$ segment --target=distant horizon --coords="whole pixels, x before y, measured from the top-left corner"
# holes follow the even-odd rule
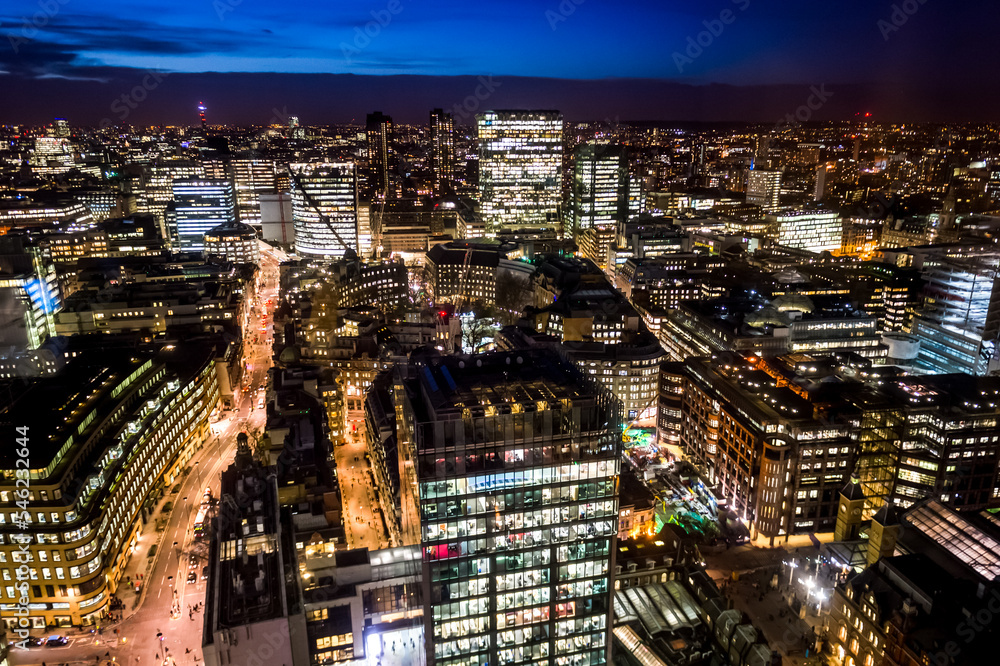
[[[289,116],[298,116],[303,126],[364,124],[365,114],[379,109],[401,124],[424,125],[431,109],[440,108],[453,114],[458,125],[473,125],[475,113],[493,109],[552,109],[560,111],[567,122],[749,124],[795,125],[813,122],[851,122],[868,112],[867,122],[885,124],[983,124],[997,121],[992,109],[1000,102],[1000,89],[969,89],[958,81],[934,85],[933,95],[921,87],[873,84],[694,85],[675,81],[621,77],[587,80],[487,75],[467,76],[241,73],[179,73],[104,67],[84,80],[60,77],[32,78],[16,74],[0,75],[0,82],[29,93],[0,96],[0,124],[44,125],[63,117],[73,126],[127,125],[140,126],[196,126],[198,102],[206,104],[209,125],[260,126],[286,123]]]

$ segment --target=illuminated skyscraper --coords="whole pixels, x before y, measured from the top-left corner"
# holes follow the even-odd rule
[[[978,375],[993,373],[1000,365],[997,349],[1000,342],[1000,256],[989,247],[977,249],[958,250],[952,253],[940,252],[925,261],[921,276],[925,282],[923,307],[917,312],[912,325],[912,333],[921,343],[916,363],[917,367],[928,373],[943,373],[962,372]]]
[[[357,181],[355,168],[352,163],[319,163],[304,165],[290,164],[295,247],[297,253],[307,255],[330,256],[342,256],[347,249],[358,250]]]
[[[235,206],[232,182],[226,180],[180,179],[173,181],[172,187],[174,200],[174,217],[170,233],[176,248],[181,251],[202,252],[204,248],[204,235],[219,225],[235,223]]]
[[[626,150],[621,146],[591,143],[578,146],[575,152],[573,190],[573,206],[574,232],[578,233],[591,228],[615,228],[618,223],[627,221],[629,213],[629,177]]]
[[[207,126],[206,113],[207,107],[201,102],[199,102],[198,107],[200,123],[201,127],[204,128]]]
[[[477,127],[479,142],[479,188],[482,214],[488,236],[502,229],[533,228],[561,228],[560,212],[563,144],[563,119],[558,111],[488,111],[477,116]]]
[[[369,165],[369,179],[366,193],[370,198],[381,197],[388,197],[390,192],[390,167],[393,126],[391,117],[384,115],[379,111],[367,115],[366,130]]]
[[[439,197],[448,193],[453,188],[454,170],[454,122],[452,116],[441,109],[434,109],[430,115],[431,165],[434,195]]]
[[[607,663],[610,643],[612,582],[618,512],[616,481],[621,450],[622,411],[619,401],[549,349],[433,359],[425,365],[413,362],[397,386],[398,435],[401,466],[403,520],[418,521],[421,533],[427,662],[429,666],[484,666],[488,664],[551,664],[555,666],[595,666]]]
[[[204,165],[188,160],[171,160],[159,160],[145,168],[141,182],[133,189],[136,199],[136,212],[153,214],[165,238],[173,233],[166,229],[166,209],[173,200],[173,180],[178,179],[194,178],[205,179]]]
[[[781,171],[769,171],[754,169],[749,172],[747,186],[747,203],[758,205],[766,212],[775,212],[779,207],[779,202],[781,183]]]
[[[271,194],[276,193],[276,181],[275,164],[273,160],[265,159],[242,158],[232,160],[231,171],[236,200],[238,218],[240,222],[258,227],[261,225],[261,215],[259,199],[260,194]]]

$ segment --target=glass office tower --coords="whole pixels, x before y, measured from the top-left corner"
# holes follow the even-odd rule
[[[392,154],[393,124],[391,117],[384,115],[379,111],[367,115],[366,124],[366,132],[369,166],[369,178],[366,195],[369,199],[390,197],[391,178],[390,174]]]
[[[629,177],[626,147],[594,143],[587,143],[577,147],[574,157],[573,203],[574,233],[578,234],[586,229],[597,228],[603,229],[616,228],[619,222],[627,222],[629,214]]]
[[[357,181],[355,167],[349,163],[317,163],[305,165],[292,164],[289,168],[292,185],[292,204],[295,246],[296,252],[303,255],[322,256],[343,256],[347,249],[358,251]]]
[[[193,178],[174,180],[172,186],[175,213],[172,232],[173,240],[178,250],[184,252],[202,252],[204,248],[204,235],[220,225],[235,223],[235,203],[232,183],[227,180],[209,180]]]
[[[558,111],[488,111],[477,116],[477,131],[479,142],[479,183],[481,210],[488,235],[502,229],[535,228],[561,228],[560,211],[563,146],[563,119]]]
[[[616,481],[620,462],[622,415],[619,401],[550,350],[532,350],[467,357],[433,357],[425,364],[413,361],[396,385],[403,494],[404,520],[419,519],[423,561],[427,663],[436,666],[472,666],[530,664],[541,666],[594,666],[608,662],[612,583],[618,510]],[[420,517],[404,517],[409,505]],[[408,502],[407,493],[416,495],[416,502]]]
[[[431,150],[430,159],[433,182],[433,189],[435,197],[440,197],[450,193],[453,189],[455,157],[454,150],[454,121],[452,115],[440,109],[434,109],[430,115],[430,134]]]

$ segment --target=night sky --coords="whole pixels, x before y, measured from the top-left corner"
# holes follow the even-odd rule
[[[0,122],[45,122],[56,114],[85,125],[105,119],[132,122],[189,122],[198,100],[208,104],[210,123],[265,123],[288,112],[309,123],[350,121],[377,107],[403,121],[425,121],[430,106],[495,108],[518,106],[560,108],[569,119],[774,121],[805,102],[811,86],[826,86],[830,98],[814,115],[815,119],[843,118],[868,110],[887,120],[989,120],[995,118],[1000,53],[995,45],[1000,7],[987,1],[908,0],[904,2],[735,0],[699,2],[580,0],[465,2],[398,0],[99,0],[4,0],[0,12]],[[500,83],[476,96],[480,75]],[[125,108],[114,101],[144,85]],[[151,79],[145,76],[150,68],[167,74]]]

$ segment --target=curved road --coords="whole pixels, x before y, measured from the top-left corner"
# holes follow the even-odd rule
[[[201,568],[207,564],[207,542],[194,538],[193,523],[206,487],[211,488],[213,497],[219,498],[221,472],[232,463],[236,447],[236,435],[245,428],[263,428],[266,412],[255,408],[260,394],[256,387],[266,383],[267,372],[271,365],[270,328],[274,305],[267,306],[268,298],[276,302],[277,263],[285,258],[262,250],[262,274],[266,285],[259,290],[254,328],[245,334],[245,354],[253,369],[245,375],[238,410],[210,426],[214,437],[193,456],[190,462],[191,471],[176,484],[178,493],[168,492],[142,530],[139,543],[126,570],[134,578],[134,572],[144,572],[144,588],[138,596],[122,578],[117,593],[125,604],[125,618],[118,624],[102,627],[101,633],[68,633],[70,644],[59,648],[10,649],[10,662],[18,666],[69,664],[158,666],[166,653],[168,664],[187,665],[201,664],[202,613],[188,614],[188,607],[204,601],[205,581],[201,580]],[[157,533],[155,527],[165,501],[174,502],[163,532]],[[171,606],[175,597],[182,611],[177,619],[171,619]],[[151,568],[147,555],[152,544],[159,543]],[[261,333],[263,306],[268,314],[267,333]],[[186,582],[190,570],[197,572],[198,580],[190,585]],[[197,560],[196,568],[188,569],[192,554]],[[163,633],[163,641],[157,641],[157,632]],[[259,335],[262,344],[252,344]]]

